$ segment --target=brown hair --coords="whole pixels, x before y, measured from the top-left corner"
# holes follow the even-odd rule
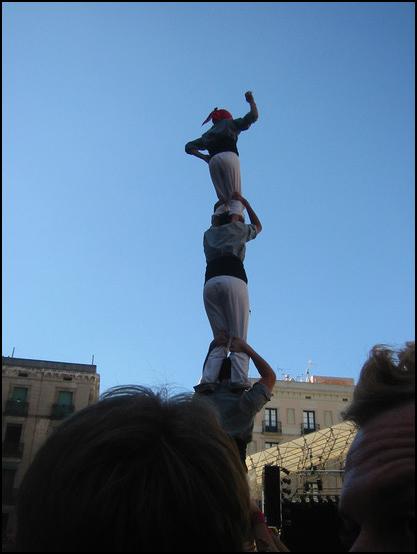
[[[355,388],[352,403],[344,414],[344,419],[354,421],[359,427],[380,413],[399,405],[415,400],[415,342],[407,342],[404,348],[399,350],[392,349],[384,345],[377,345],[373,347],[367,360],[362,368],[358,383]]]
[[[231,216],[230,212],[223,212],[223,213],[216,215],[212,215],[212,225],[217,226],[221,226],[227,224],[231,222]]]
[[[21,486],[18,504],[18,552],[240,552],[249,524],[249,494],[247,482],[235,446],[221,427],[214,410],[205,402],[188,394],[169,398],[166,391],[155,392],[142,387],[119,387],[105,394],[99,402],[80,411],[62,423],[41,448],[27,473]]]

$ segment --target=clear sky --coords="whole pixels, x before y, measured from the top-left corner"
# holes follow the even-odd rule
[[[201,240],[216,199],[206,163],[185,154],[184,144],[204,132],[201,123],[215,106],[226,108],[237,118],[249,111],[243,92],[252,89],[259,109],[259,121],[239,137],[243,191],[262,220],[263,232],[247,246],[246,265],[251,306],[248,342],[275,367],[300,375],[312,359],[312,374],[356,377],[371,347],[377,343],[400,345],[414,337],[414,6],[413,2],[379,3],[181,3],[3,2],[3,355],[39,359],[90,364],[94,354],[103,390],[117,384],[175,385],[179,390],[190,390],[199,378],[211,334],[202,299],[205,263]]]

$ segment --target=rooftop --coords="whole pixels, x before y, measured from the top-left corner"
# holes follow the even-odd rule
[[[64,362],[48,361],[42,360],[26,359],[2,356],[2,366],[17,368],[36,369],[46,370],[46,369],[58,371],[75,372],[79,372],[96,374],[96,365]]]

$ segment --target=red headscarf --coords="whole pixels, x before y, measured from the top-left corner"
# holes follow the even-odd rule
[[[213,124],[221,120],[226,119],[233,119],[233,117],[231,113],[224,109],[221,109],[215,108],[209,115],[205,120],[202,125],[206,123],[211,119]]]

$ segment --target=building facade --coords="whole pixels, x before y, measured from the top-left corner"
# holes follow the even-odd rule
[[[292,440],[309,433],[328,428],[341,422],[343,413],[352,400],[354,385],[354,380],[349,378],[309,376],[307,381],[285,380],[277,380],[274,387],[272,399],[268,402],[263,410],[257,414],[254,425],[253,440],[248,446],[248,455],[250,455]]]
[[[99,376],[94,365],[69,363],[2,357],[2,537],[13,536],[15,532],[15,508],[18,488],[26,471],[40,447],[52,431],[69,415],[97,401],[99,394]]]

